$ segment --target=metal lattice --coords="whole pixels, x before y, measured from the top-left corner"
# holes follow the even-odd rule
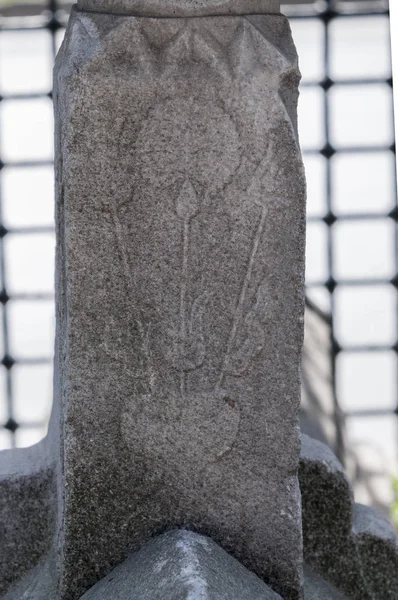
[[[51,356],[38,356],[30,358],[17,357],[13,356],[10,347],[10,306],[16,301],[29,301],[40,302],[53,300],[53,294],[41,292],[35,293],[10,293],[8,283],[8,274],[6,255],[6,241],[11,235],[27,234],[53,233],[54,229],[51,225],[47,226],[19,227],[7,228],[4,223],[1,191],[0,187],[0,277],[1,281],[0,302],[2,306],[2,333],[3,355],[1,362],[5,370],[5,387],[6,419],[2,427],[10,434],[11,447],[16,445],[16,436],[18,429],[22,427],[31,429],[44,427],[42,422],[25,420],[21,424],[15,414],[14,389],[14,370],[19,365],[39,365],[51,363]],[[63,31],[67,23],[68,13],[65,6],[61,9],[60,4],[55,0],[51,0],[40,6],[43,9],[38,11],[38,6],[23,6],[4,8],[0,23],[0,37],[4,32],[47,31],[51,37],[51,44],[49,50],[50,60],[54,61],[57,50],[59,33]],[[52,160],[17,161],[6,161],[0,155],[0,178],[7,168],[18,168],[52,166]],[[52,93],[50,88],[46,93],[18,93],[0,96],[0,105],[13,101],[21,102],[44,98],[52,98]]]
[[[287,5],[283,7],[292,23],[316,21],[322,25],[322,36],[319,51],[322,55],[322,77],[313,80],[303,79],[302,91],[310,89],[317,90],[322,94],[322,110],[323,144],[303,148],[305,157],[321,157],[324,162],[324,180],[326,208],[322,214],[309,217],[309,223],[323,223],[326,228],[327,252],[327,277],[307,282],[309,295],[320,290],[326,291],[329,299],[328,307],[331,311],[333,379],[339,380],[339,357],[352,353],[372,353],[393,352],[398,359],[398,325],[396,329],[394,341],[390,344],[346,344],[341,342],[336,327],[336,315],[338,311],[336,296],[341,289],[354,289],[387,287],[395,292],[395,315],[398,312],[398,210],[396,187],[395,156],[395,144],[391,126],[391,141],[387,144],[339,145],[333,142],[331,131],[333,117],[331,113],[332,95],[336,89],[351,88],[366,90],[373,86],[382,86],[389,89],[390,111],[392,115],[392,77],[391,72],[384,77],[334,78],[330,63],[332,44],[330,33],[334,23],[359,17],[366,19],[389,19],[388,3],[383,0],[343,1],[328,0],[304,5]],[[29,357],[16,356],[11,347],[10,340],[12,325],[10,313],[15,302],[46,302],[54,300],[51,292],[17,292],[10,290],[7,241],[14,235],[53,234],[53,225],[40,226],[9,227],[3,216],[2,186],[1,181],[8,169],[38,168],[52,165],[52,160],[10,160],[4,157],[2,142],[2,132],[0,127],[0,267],[1,289],[0,293],[3,354],[1,362],[5,377],[5,395],[0,397],[0,404],[5,403],[3,431],[7,432],[11,445],[18,445],[18,432],[24,429],[43,428],[43,422],[19,418],[15,411],[15,370],[21,365],[37,366],[51,363],[52,357],[48,355]],[[336,158],[348,156],[365,156],[377,154],[389,156],[394,166],[391,173],[396,203],[385,212],[353,212],[341,214],[335,208],[336,196],[334,170]],[[395,273],[391,278],[361,277],[343,278],[336,273],[335,257],[336,251],[335,229],[340,223],[381,222],[391,222],[395,229]],[[0,8],[0,40],[3,33],[38,31],[46,31],[51,37],[49,52],[49,61],[53,60],[68,19],[69,5],[51,0],[40,4],[18,7]],[[10,102],[25,102],[45,98],[51,100],[51,92],[49,88],[46,92],[4,94],[0,99],[0,110]],[[348,418],[394,414],[394,408],[386,409],[378,407],[376,402],[372,409],[357,409],[349,412]],[[395,389],[398,408],[398,374]]]
[[[344,1],[330,0],[309,6],[294,7],[286,6],[286,12],[293,25],[298,21],[316,20],[322,27],[322,41],[319,50],[322,54],[323,72],[319,79],[302,81],[302,90],[311,89],[321,91],[323,120],[323,144],[317,147],[303,147],[304,157],[319,156],[324,160],[325,209],[323,213],[308,217],[309,227],[313,223],[323,223],[326,227],[327,261],[326,278],[307,280],[307,288],[309,296],[322,290],[327,292],[328,299],[327,304],[332,316],[330,323],[333,338],[331,347],[333,380],[338,392],[341,374],[339,366],[341,360],[348,355],[381,355],[385,353],[395,353],[395,406],[382,408],[382,398],[375,396],[373,406],[346,410],[347,424],[357,419],[384,417],[394,418],[398,413],[398,371],[396,367],[398,355],[398,329],[396,316],[398,312],[398,218],[397,192],[396,153],[393,122],[393,80],[391,71],[380,77],[369,76],[337,78],[332,76],[331,55],[332,49],[331,30],[334,24],[344,20],[348,23],[358,19],[388,23],[389,17],[388,1]],[[333,91],[339,89],[355,89],[365,96],[369,89],[388,90],[389,110],[391,117],[390,139],[387,144],[366,143],[355,145],[334,143],[331,138],[332,119],[331,108]],[[336,254],[338,250],[335,232],[340,223],[355,224],[388,222],[394,227],[394,272],[391,277],[365,276],[342,277],[336,270]],[[377,154],[384,157],[391,163],[390,173],[394,202],[385,212],[361,210],[343,213],[335,210],[337,194],[334,176],[336,160],[344,160],[351,157],[358,157],[362,161]],[[392,343],[345,343],[340,340],[336,324],[339,314],[336,296],[341,290],[374,291],[382,290],[391,292],[394,296],[394,305],[390,308],[391,318],[395,323]],[[391,46],[389,38],[385,45]],[[368,127],[364,121],[363,128]],[[336,405],[337,414],[340,408]]]

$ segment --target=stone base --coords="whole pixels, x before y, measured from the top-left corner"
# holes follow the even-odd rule
[[[373,509],[354,504],[351,487],[342,467],[328,448],[304,435],[303,440],[300,477],[303,504],[304,552],[306,563],[304,570],[304,600],[398,600],[398,537],[389,523]],[[81,600],[177,600],[191,598],[204,600],[281,600],[279,595],[209,538],[186,530],[174,530],[150,540],[138,552],[134,553],[84,594]],[[1,600],[59,600],[53,589],[54,564],[44,556],[43,560],[4,595],[0,595]]]
[[[281,596],[273,591],[258,578],[222,549],[209,538],[184,530],[176,530],[150,540],[138,553],[133,555],[82,596],[82,600],[202,600],[282,600]]]
[[[333,584],[351,600],[398,600],[398,537],[391,524],[375,510],[366,506],[355,504],[351,485],[342,466],[327,446],[304,435],[302,441],[300,473],[300,485],[302,497],[303,520],[304,557],[308,566]]]

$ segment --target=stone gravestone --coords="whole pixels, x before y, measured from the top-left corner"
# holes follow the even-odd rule
[[[297,413],[300,399],[299,365],[303,328],[303,302],[305,183],[297,137],[296,108],[299,74],[288,22],[279,12],[276,0],[129,1],[81,0],[73,11],[55,70],[57,205],[57,331],[54,415],[38,471],[44,503],[56,508],[34,559],[51,547],[47,592],[36,591],[31,597],[76,600],[112,568],[156,534],[178,527],[206,534],[274,588],[286,600],[298,600],[302,594],[302,549],[300,495],[298,486],[299,436]],[[19,571],[9,566],[9,582],[24,570],[19,558]]]
[[[239,15],[234,13],[275,11],[275,2],[169,2],[83,2],[73,12],[55,70],[58,252],[58,393],[62,416],[62,470],[59,483],[64,491],[60,515],[61,597],[72,600],[110,568],[155,533],[180,525],[207,534],[290,600],[299,599],[302,585],[300,503],[297,473],[299,453],[297,414],[300,399],[299,360],[302,341],[305,185],[296,129],[297,59],[286,18],[278,14]]]
[[[339,462],[325,446],[304,436],[300,464],[301,507],[298,483],[299,439],[297,420],[303,311],[304,179],[296,132],[297,60],[287,23],[273,0],[205,0],[195,3],[185,0],[84,0],[74,9],[55,70],[57,201],[57,328],[54,408],[48,437],[34,448],[0,454],[0,600],[251,600],[299,600],[303,598],[303,530],[306,600],[396,600],[398,592],[398,537],[385,520],[353,502],[352,490]]]

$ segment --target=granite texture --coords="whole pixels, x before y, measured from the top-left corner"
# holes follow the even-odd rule
[[[344,593],[340,591],[333,585],[328,582],[308,567],[304,567],[304,600],[350,600]]]
[[[45,452],[45,443],[41,443],[27,450],[13,450],[0,453],[0,598],[11,585],[33,567],[44,556],[48,554],[51,546],[55,523],[55,498],[56,494],[54,469]]]
[[[155,533],[171,527],[187,527],[210,536],[289,600],[301,597],[301,511],[297,473],[299,457],[298,409],[300,400],[299,364],[303,333],[303,291],[305,211],[305,180],[295,124],[299,74],[288,22],[283,16],[144,19],[73,11],[55,70],[57,189],[58,398],[63,422],[59,551],[62,558],[60,598],[73,600]]]
[[[82,596],[82,600],[229,600],[282,600],[281,596],[273,591],[257,577],[222,549],[209,538],[185,530],[177,530],[162,535],[151,540],[137,553],[128,558],[95,586]]]
[[[53,552],[48,555],[42,556],[35,566],[28,571],[21,577],[13,585],[9,587],[5,595],[0,595],[1,600],[60,600],[56,588],[57,583],[56,580],[57,565]]]
[[[304,554],[307,565],[332,583],[352,600],[392,600],[398,598],[398,537],[391,524],[374,509],[355,504],[351,486],[340,463],[326,446],[303,435],[300,468],[300,485],[302,497]]]
[[[398,592],[398,538],[390,523],[372,508],[353,504],[351,488],[339,463],[327,447],[304,436],[303,440],[300,475],[303,504],[304,552],[306,559],[304,571],[304,600],[396,600]],[[105,600],[160,600],[194,597],[203,600],[228,598],[240,600],[252,597],[261,600],[280,598],[277,594],[209,539],[189,531],[179,530],[154,538],[139,551],[128,558],[83,596],[84,600],[98,599]],[[4,595],[0,590],[0,600],[52,600],[61,598],[55,587],[54,575],[58,569],[56,555],[50,551],[48,541],[52,538],[49,524],[54,521],[53,506],[48,500],[54,490],[52,484],[47,487],[47,500],[40,505],[40,494],[31,487],[23,489],[29,491],[29,497],[16,498],[14,511],[7,507],[2,516],[15,522],[9,524],[10,532],[15,528],[16,537],[2,536],[2,546],[8,553],[20,538],[24,544],[18,551],[21,557],[25,554],[25,561],[15,562],[16,574],[7,581],[21,577]],[[8,475],[21,476],[23,471],[30,468],[32,481],[38,474],[28,460],[20,461],[26,452],[21,452],[8,461]],[[3,552],[3,576],[12,572]],[[27,509],[24,517],[20,512],[29,500],[30,521]],[[40,444],[32,453],[43,454],[44,445]],[[0,461],[0,476],[4,466]],[[37,560],[36,566],[26,571]]]
[[[368,506],[356,505],[354,517],[353,528],[356,544],[363,567],[363,573],[366,584],[373,599],[378,600],[396,600],[398,596],[398,537],[391,525],[382,515]]]
[[[307,564],[339,587],[353,600],[372,600],[362,575],[362,566],[354,540],[351,534],[354,509],[354,500],[351,485],[341,465],[328,447],[306,436],[302,436],[302,455],[300,469],[300,485],[302,497],[304,550],[304,556]]]
[[[274,0],[161,0],[78,0],[77,5],[81,10],[113,14],[122,14],[149,17],[191,17],[225,15],[236,15],[280,13],[280,0]]]

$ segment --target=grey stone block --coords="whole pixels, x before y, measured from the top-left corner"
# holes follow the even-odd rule
[[[0,453],[0,598],[5,593],[12,583],[22,576],[49,552],[55,527],[56,490],[55,483],[54,468],[46,453],[46,444],[44,442],[28,450],[14,450]]]
[[[51,554],[42,556],[35,566],[28,571],[14,584],[8,589],[5,595],[1,595],[1,600],[60,600],[56,590],[56,579],[55,575],[57,566],[54,556]]]
[[[355,543],[351,534],[354,509],[354,500],[351,486],[342,466],[328,447],[317,441],[302,435],[302,452],[299,475],[302,498],[304,550],[305,562],[316,571],[324,576],[354,600],[372,600],[363,578],[361,563]]]
[[[74,11],[55,71],[55,99],[57,128],[58,344],[59,399],[62,409],[63,503],[60,514],[61,598],[74,599],[152,535],[169,527],[190,527],[213,538],[289,600],[300,598],[302,588],[300,499],[297,476],[299,453],[298,409],[300,398],[299,364],[303,333],[303,302],[305,182],[296,129],[298,66],[288,22],[280,15],[157,19],[112,16]]]
[[[95,586],[82,596],[82,600],[185,600],[189,598],[194,600],[282,600],[281,596],[276,593],[210,539],[189,531],[179,530],[164,534],[151,540],[137,553],[132,555]]]
[[[398,596],[398,536],[391,524],[377,511],[369,507],[356,504],[353,527],[353,532],[363,569],[364,578],[374,600],[396,600]]]
[[[167,0],[166,2],[162,0],[78,0],[77,6],[83,10],[113,14],[119,14],[136,15],[148,17],[190,17],[224,15],[238,15],[279,13],[280,7],[280,0]]]
[[[354,504],[352,489],[341,465],[326,446],[306,436],[302,436],[302,453],[300,465],[300,487],[302,495],[304,552],[305,560],[309,567],[320,574],[353,600],[392,600],[398,597],[398,536],[386,519],[373,509]]]
[[[304,567],[304,600],[350,600],[347,596],[308,567]]]
[[[300,486],[303,502],[303,515],[307,552],[311,552],[312,548],[319,544],[333,546],[336,542],[336,533],[339,539],[344,540],[350,535],[351,531],[354,507],[354,499],[351,485],[342,466],[328,446],[306,435],[302,435],[300,470]],[[324,538],[329,531],[331,536],[330,540]]]

